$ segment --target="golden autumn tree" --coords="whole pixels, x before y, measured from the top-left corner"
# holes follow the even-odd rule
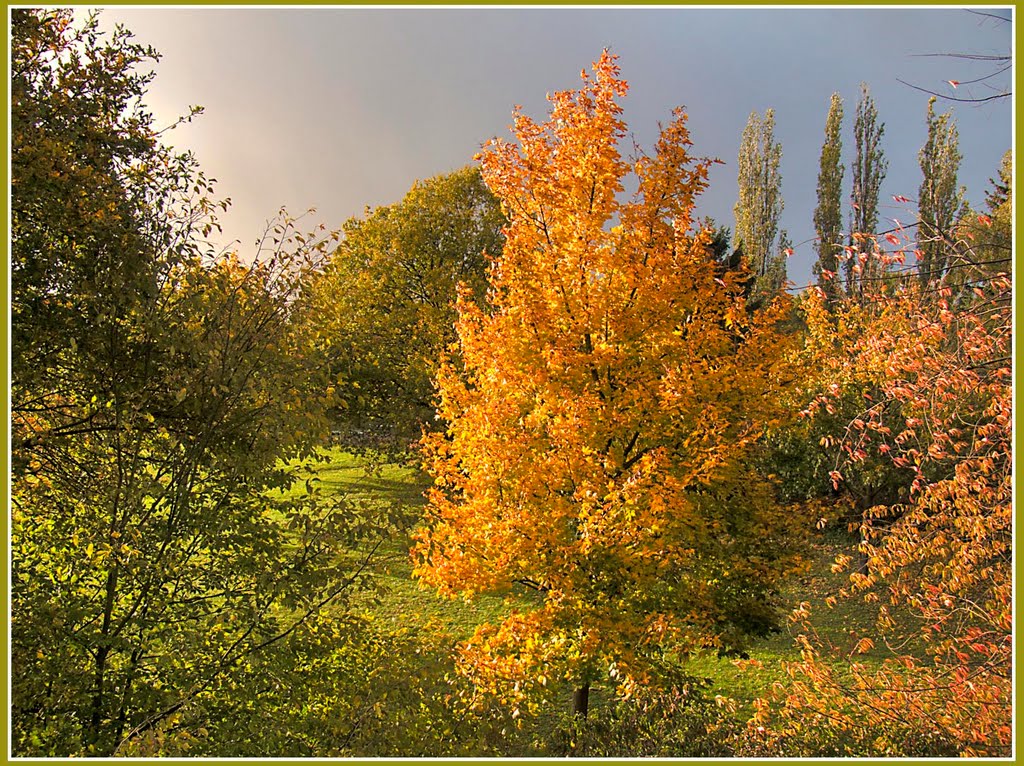
[[[562,680],[575,688],[574,710],[585,715],[591,682],[611,680],[622,694],[654,678],[655,658],[707,649],[742,650],[744,638],[774,626],[773,594],[781,578],[800,564],[789,525],[772,504],[770,485],[751,471],[747,459],[767,426],[780,416],[777,393],[790,375],[783,360],[789,341],[775,329],[787,306],[782,299],[765,312],[747,312],[737,274],[717,272],[707,253],[711,232],[696,229],[693,208],[713,161],[692,157],[685,115],[680,109],[661,131],[654,155],[627,161],[618,151],[625,129],[618,100],[627,92],[614,57],[605,51],[579,90],[555,93],[548,121],[539,124],[516,109],[513,130],[518,143],[492,140],[480,156],[484,177],[509,219],[503,253],[492,260],[488,311],[466,297],[459,304],[457,352],[438,373],[439,414],[447,429],[424,438],[427,466],[436,479],[414,553],[421,582],[451,596],[508,590],[517,584],[535,591],[534,608],[514,611],[499,625],[481,625],[462,653],[459,666],[482,688],[517,704],[539,686]],[[634,174],[638,190],[625,200],[628,175]]]

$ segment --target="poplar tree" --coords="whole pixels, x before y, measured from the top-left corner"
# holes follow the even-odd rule
[[[781,286],[786,282],[787,276],[786,260],[793,251],[793,243],[786,230],[784,229],[779,232],[775,256],[770,261],[768,265],[767,277],[774,284]]]
[[[825,126],[825,139],[821,152],[817,191],[818,202],[814,215],[818,259],[812,269],[818,277],[818,283],[831,304],[842,296],[842,287],[838,278],[841,229],[841,191],[844,168],[840,161],[842,148],[840,132],[843,115],[842,100],[838,93],[833,92]]]
[[[920,252],[919,275],[923,285],[942,277],[946,269],[949,249],[945,241],[955,225],[964,202],[964,189],[958,185],[957,175],[961,158],[957,126],[950,111],[937,116],[934,111],[935,97],[928,102],[927,121],[928,134],[926,143],[919,153],[919,162],[924,177],[919,192],[919,248]]]
[[[751,113],[742,136],[738,162],[738,200],[734,208],[735,222],[735,247],[741,247],[755,282],[754,293],[760,296],[775,294],[783,283],[778,277],[780,271],[773,255],[779,220],[784,204],[782,199],[780,166],[782,147],[774,138],[774,110],[768,108],[762,119],[755,111]]]
[[[878,217],[878,203],[880,186],[886,174],[887,165],[881,145],[881,140],[884,133],[884,123],[879,123],[877,109],[866,84],[862,83],[860,100],[857,107],[854,126],[855,160],[852,170],[852,182],[850,221],[850,245],[856,252],[863,253],[876,232]],[[845,272],[847,291],[850,296],[863,294],[864,281],[876,280],[881,272],[881,263],[867,255],[858,259],[852,259],[847,263]]]

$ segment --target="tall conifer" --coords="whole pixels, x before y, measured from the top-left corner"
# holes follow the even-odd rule
[[[928,132],[926,144],[919,153],[920,166],[924,177],[919,192],[919,249],[922,253],[919,265],[919,277],[924,284],[942,277],[946,269],[949,249],[946,243],[964,203],[964,189],[958,186],[957,175],[961,158],[957,128],[951,112],[936,115],[934,109],[935,97],[928,102],[927,121]]]
[[[774,247],[780,217],[783,206],[780,166],[782,150],[781,144],[774,139],[774,111],[768,108],[762,119],[755,111],[751,113],[742,137],[738,161],[738,200],[734,208],[735,220],[735,246],[741,247],[755,281],[754,293],[761,295],[773,295],[781,286],[782,282],[777,275],[785,272],[775,264]]]
[[[821,152],[817,191],[818,202],[814,215],[818,259],[812,269],[818,277],[818,283],[830,301],[834,303],[842,294],[842,286],[838,279],[841,229],[841,191],[844,168],[840,161],[842,148],[840,132],[843,115],[842,100],[838,93],[833,93],[831,99],[825,127],[825,139]]]
[[[854,126],[855,160],[852,170],[852,182],[850,221],[850,244],[857,252],[866,254],[864,258],[849,260],[846,265],[846,285],[849,296],[862,295],[865,282],[876,280],[881,274],[881,264],[879,260],[871,257],[873,235],[877,233],[879,189],[886,175],[887,165],[880,143],[884,133],[884,123],[879,123],[877,109],[866,84],[862,83],[860,100],[857,107]]]

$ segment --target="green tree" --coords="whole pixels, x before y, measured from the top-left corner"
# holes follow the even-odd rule
[[[109,40],[101,39],[95,20],[76,28],[69,13],[38,13],[21,10],[12,13],[11,64],[11,261],[12,369],[18,384],[51,376],[70,343],[82,356],[101,353],[90,340],[127,315],[133,302],[156,295],[171,263],[197,254],[197,242],[189,234],[197,226],[209,224],[208,184],[187,155],[176,155],[158,143],[150,116],[140,102],[152,75],[136,71],[158,58],[154,50],[133,43],[128,32],[119,29]],[[156,263],[149,255],[154,248],[165,249],[165,263]],[[25,404],[16,393],[12,406],[17,413]],[[174,226],[165,214],[173,210],[179,216]]]
[[[758,310],[777,294],[756,293],[757,281],[750,273],[741,247],[732,248],[732,232],[727,226],[718,226],[713,218],[707,217],[701,221],[701,228],[711,233],[708,249],[709,256],[721,278],[732,271],[739,284],[744,286],[744,295],[748,311]],[[772,284],[783,285],[786,280],[786,260],[792,253],[792,243],[784,229],[779,234],[775,253],[769,262],[765,279]]]
[[[858,298],[863,295],[865,284],[876,282],[883,274],[884,266],[874,253],[874,236],[877,232],[879,191],[886,174],[887,165],[881,145],[881,141],[884,134],[884,123],[878,123],[877,108],[869,93],[867,85],[862,83],[854,124],[855,160],[852,170],[853,184],[851,196],[850,235],[851,258],[846,262],[846,287],[848,295]]]
[[[738,200],[734,208],[735,222],[735,243],[743,252],[755,281],[754,294],[763,298],[774,296],[782,286],[778,267],[773,265],[776,238],[779,220],[783,206],[780,167],[782,145],[774,140],[774,110],[766,109],[763,120],[756,112],[752,112],[742,136],[738,162]]]
[[[818,277],[818,285],[825,292],[828,302],[832,304],[839,300],[843,293],[840,277],[840,255],[842,251],[841,234],[842,217],[841,212],[841,191],[844,168],[841,162],[842,143],[840,134],[843,115],[842,100],[838,93],[833,92],[825,126],[825,140],[821,151],[817,190],[818,201],[814,215],[817,258],[812,270]]]
[[[216,258],[200,238],[212,226],[210,188],[191,158],[162,146],[142,102],[148,79],[133,72],[156,55],[132,43],[128,32],[100,35],[95,17],[76,27],[70,10],[15,10],[12,15],[12,248],[14,335],[12,347],[11,608],[12,752],[22,756],[112,755],[202,700],[225,676],[262,661],[268,647],[306,635],[323,606],[340,603],[359,582],[358,561],[338,559],[337,550],[354,544],[374,523],[342,501],[327,502],[315,492],[281,495],[303,469],[284,469],[290,459],[307,462],[325,427],[324,413],[332,398],[306,324],[297,322],[294,310],[307,271],[324,255],[330,239],[300,239],[287,219],[276,228],[277,245],[246,266],[233,256]]]
[[[971,243],[971,249],[955,251],[954,260],[956,275],[952,278],[955,283],[964,287],[974,288],[1000,273],[1012,275],[1013,266],[1012,247],[1012,214],[1013,208],[1012,151],[1008,150],[1003,156],[996,179],[990,179],[992,187],[986,194],[985,212],[967,209],[957,232],[957,237]],[[972,290],[961,290],[964,295]]]
[[[986,195],[986,203],[990,211],[996,214],[1002,214],[1007,212],[1007,206],[1012,207],[1012,180],[1013,158],[1012,150],[1007,150],[1002,159],[998,173],[998,179],[989,179],[993,187]]]
[[[766,278],[770,284],[782,286],[786,283],[787,277],[787,269],[786,264],[787,260],[793,253],[793,244],[786,229],[782,229],[779,233],[774,257],[769,261]]]
[[[927,140],[918,157],[923,176],[919,192],[919,249],[921,253],[919,265],[919,276],[923,285],[942,278],[946,272],[953,230],[964,207],[964,189],[958,185],[957,177],[961,158],[957,127],[951,111],[936,116],[934,109],[936,99],[932,97],[928,101],[927,120]]]
[[[439,354],[454,340],[455,300],[458,284],[462,284],[481,302],[486,289],[487,256],[500,253],[503,239],[500,231],[505,222],[497,201],[484,184],[477,169],[466,167],[453,173],[417,182],[401,202],[374,210],[363,219],[352,219],[344,225],[345,237],[313,289],[312,297],[328,334],[336,371],[351,383],[338,418],[350,427],[384,436],[383,444],[403,447],[420,434],[421,426],[433,423],[433,379]]]

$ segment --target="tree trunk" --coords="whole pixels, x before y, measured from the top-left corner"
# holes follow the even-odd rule
[[[585,683],[574,691],[573,702],[573,713],[582,717],[586,718],[588,713],[589,703],[589,697],[590,687],[589,683]]]
[[[95,655],[94,670],[94,685],[91,708],[90,723],[85,742],[91,749],[90,755],[101,756],[110,754],[100,751],[104,709],[106,705],[106,666],[111,647],[112,618],[118,579],[117,565],[115,564],[107,573],[102,624],[99,642]]]
[[[858,498],[857,506],[859,513],[857,556],[857,573],[866,574],[869,568],[869,556],[863,547],[870,541],[865,533],[865,526],[869,520],[867,511],[876,504],[876,493],[875,488],[869,485],[865,490],[866,494]]]
[[[90,724],[85,736],[85,744],[94,750],[89,755],[96,755],[95,750],[98,747],[102,725],[102,716],[105,699],[105,669],[106,661],[109,651],[109,647],[105,645],[98,648],[95,656],[94,671],[94,685],[91,704]]]

